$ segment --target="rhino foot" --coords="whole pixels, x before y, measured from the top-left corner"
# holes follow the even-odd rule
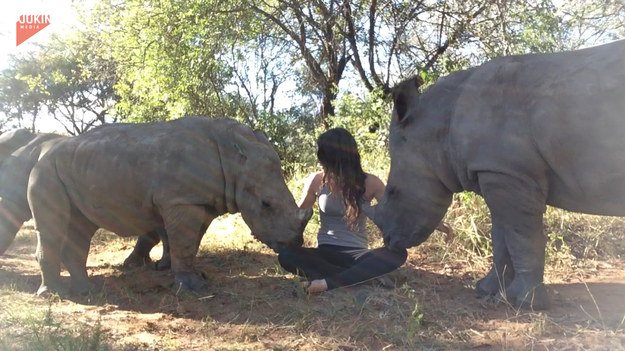
[[[512,282],[513,278],[513,274],[503,274],[503,281],[500,280],[500,276],[497,272],[494,266],[488,274],[477,282],[476,288],[478,295],[483,296],[493,296],[498,295],[501,291],[505,290],[508,285]]]
[[[501,297],[517,308],[522,308],[536,310],[547,310],[550,306],[550,300],[544,283],[541,281],[532,280],[517,276],[512,282],[505,292],[505,296]]]
[[[183,273],[179,272],[174,274],[175,276],[174,293],[177,295],[186,292],[190,292],[194,295],[198,297],[205,296],[208,294],[208,286],[206,280],[199,273],[193,272],[185,272]]]
[[[96,286],[89,280],[82,280],[78,282],[72,282],[72,293],[77,295],[86,296],[95,291],[96,290]]]
[[[52,296],[52,295],[67,296],[69,295],[69,290],[65,287],[61,285],[54,285],[56,286],[41,284],[36,294],[37,296],[46,298]]]
[[[127,270],[135,268],[143,267],[149,265],[151,265],[152,261],[149,256],[149,253],[147,256],[141,255],[138,254],[133,251],[125,260],[123,263],[122,268]]]
[[[133,252],[126,258],[122,266],[123,270],[130,270],[136,268],[145,267],[147,266],[159,271],[169,270],[171,267],[171,257],[165,257],[160,259],[155,262],[152,261],[149,256],[145,256],[139,255]]]

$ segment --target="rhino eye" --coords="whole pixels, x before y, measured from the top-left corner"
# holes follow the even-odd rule
[[[262,200],[261,202],[261,206],[266,209],[270,208],[271,206],[271,204],[265,200]]]

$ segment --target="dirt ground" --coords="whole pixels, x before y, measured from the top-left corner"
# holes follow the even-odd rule
[[[220,249],[213,252],[200,251],[197,266],[207,275],[212,293],[199,299],[174,293],[171,288],[172,274],[144,268],[123,271],[121,265],[135,241],[129,240],[108,244],[106,240],[94,240],[88,263],[88,272],[101,292],[87,297],[55,298],[48,300],[33,296],[39,284],[39,269],[32,255],[37,242],[31,229],[26,228],[5,256],[0,256],[0,303],[0,308],[9,309],[17,302],[43,309],[50,306],[54,317],[66,323],[74,323],[81,328],[101,328],[108,348],[115,350],[474,350],[625,350],[625,260],[586,262],[583,268],[558,271],[547,268],[546,278],[552,298],[552,308],[547,311],[516,310],[501,303],[496,304],[477,298],[472,286],[486,272],[473,269],[472,261],[458,261],[443,263],[429,262],[424,251],[411,248],[408,263],[390,275],[397,288],[387,289],[371,284],[337,290],[309,297],[300,289],[296,278],[281,272],[274,253],[263,249]],[[0,320],[1,336],[15,338],[17,342],[8,348],[20,349],[20,338],[27,332]]]

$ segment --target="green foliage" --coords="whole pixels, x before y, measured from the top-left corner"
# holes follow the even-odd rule
[[[228,6],[236,6],[235,2],[224,3],[217,1],[129,1],[122,3],[107,0],[99,2],[91,14],[89,26],[99,28],[106,45],[116,59],[124,64],[119,67],[120,80],[116,86],[116,91],[121,98],[116,107],[132,121],[149,121],[173,119],[187,115],[203,115],[216,117],[236,115],[233,98],[225,89],[231,76],[229,66],[221,57],[237,35],[245,35],[250,26],[233,26],[238,12],[229,10]]]
[[[295,109],[292,109],[287,111],[279,112],[273,115],[265,116],[263,113],[257,122],[256,128],[262,130],[267,134],[275,149],[282,161],[282,167],[286,176],[290,178],[299,171],[308,170],[316,165],[316,140],[314,130],[314,121],[310,118],[301,115],[301,112]]]
[[[16,60],[0,77],[0,107],[4,113],[3,125],[34,127],[38,115],[49,111],[62,121],[70,134],[80,133],[96,124],[124,119],[137,122],[166,120],[188,115],[234,118],[256,128],[267,128],[289,167],[300,167],[311,159],[286,150],[286,143],[305,150],[318,129],[341,125],[351,129],[361,140],[363,152],[376,151],[387,144],[390,109],[386,101],[393,83],[416,74],[422,75],[426,87],[441,76],[500,55],[559,50],[602,38],[616,38],[623,33],[622,8],[611,1],[578,0],[556,7],[552,0],[528,0],[490,5],[483,2],[450,0],[433,4],[402,0],[386,2],[327,1],[323,2],[279,1],[268,2],[205,0],[128,1],[100,0],[79,16],[86,21],[71,34],[55,38],[31,55]]]
[[[60,122],[64,125],[67,132],[73,135],[82,133],[98,125],[118,121],[112,110],[116,97],[113,88],[117,80],[116,73],[116,64],[111,58],[100,55],[92,50],[97,46],[97,40],[88,32],[79,32],[76,34],[63,37],[55,37],[43,48],[38,60],[41,66],[40,75],[43,81],[42,89],[48,93],[45,103],[49,112]]]
[[[489,7],[484,11],[483,16],[485,20],[477,22],[472,28],[472,35],[480,39],[473,44],[477,45],[477,50],[472,55],[471,64],[482,62],[487,59],[507,55],[543,52],[552,52],[561,48],[562,38],[565,29],[561,26],[561,20],[552,1],[548,0],[525,0],[517,2],[508,2]]]
[[[414,335],[422,326],[423,325],[424,313],[422,308],[418,302],[416,302],[412,311],[410,315],[410,319],[408,325],[408,327],[409,333]]]
[[[29,128],[34,129],[37,118],[43,107],[43,102],[48,95],[42,87],[42,79],[39,73],[41,68],[33,54],[23,57],[15,57],[11,58],[11,65],[0,73],[0,107],[5,117],[0,123],[0,127],[19,128]]]
[[[358,144],[363,161],[363,167],[368,171],[374,173],[385,173],[388,171],[383,169],[388,167],[388,158],[387,151],[391,113],[391,102],[386,99],[382,91],[378,90],[371,92],[367,92],[360,96],[355,94],[347,93],[343,95],[337,100],[336,105],[337,114],[330,121],[330,127],[343,127],[350,131],[354,136]]]
[[[92,50],[97,44],[86,31],[63,37],[54,36],[45,44],[40,46],[38,51],[11,58],[11,66],[3,71],[0,76],[0,105],[6,117],[5,123],[14,120],[12,127],[27,127],[36,131],[37,117],[42,113],[49,113],[64,126],[68,134],[79,134],[97,125],[115,121],[116,117],[110,111],[116,99],[113,89],[116,80],[115,63],[108,58],[100,56]],[[28,120],[32,121],[31,125],[24,124]]]
[[[562,49],[564,30],[561,26],[561,19],[557,15],[557,10],[551,1],[543,1],[538,2],[531,12],[523,11],[511,12],[518,16],[518,26],[515,43],[516,48],[511,53],[545,53],[558,51]]]
[[[561,47],[565,49],[574,49],[590,45],[621,39],[625,36],[625,8],[620,1],[608,0],[574,0],[561,3],[557,10],[564,32]]]

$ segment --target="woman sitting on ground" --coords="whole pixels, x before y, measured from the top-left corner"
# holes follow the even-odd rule
[[[368,249],[368,237],[366,227],[366,220],[372,199],[380,200],[385,190],[385,185],[379,178],[363,171],[357,145],[352,135],[344,128],[333,128],[322,134],[317,141],[317,157],[323,171],[311,174],[305,181],[302,198],[298,206],[303,209],[311,208],[318,199],[320,218],[320,226],[317,236],[317,248],[287,248],[281,251],[278,258],[281,265],[287,271],[307,278],[309,282],[305,283],[305,287],[310,294],[340,287],[355,285],[384,275],[398,268],[406,261],[407,253],[406,249],[392,249],[385,246],[374,249]]]

